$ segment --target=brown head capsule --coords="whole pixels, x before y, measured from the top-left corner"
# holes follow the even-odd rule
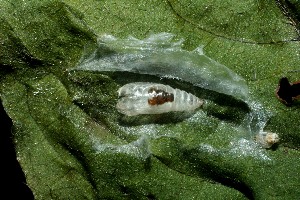
[[[153,106],[154,105],[161,105],[167,102],[173,102],[174,100],[174,94],[166,92],[165,91],[160,89],[150,88],[148,92],[150,96],[150,98],[148,100],[148,104]]]

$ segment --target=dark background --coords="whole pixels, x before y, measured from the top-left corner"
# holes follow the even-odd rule
[[[34,199],[32,192],[26,184],[25,176],[16,158],[16,153],[14,147],[13,141],[13,137],[11,132],[12,126],[12,120],[9,118],[4,109],[1,100],[0,102],[0,159],[1,157],[0,166],[0,179],[1,183],[0,188],[0,199],[8,199],[12,200],[19,199],[23,200],[30,199]]]

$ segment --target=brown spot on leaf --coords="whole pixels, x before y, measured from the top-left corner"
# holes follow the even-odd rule
[[[293,101],[300,98],[300,81],[295,82],[290,84],[290,83],[286,77],[284,77],[280,79],[277,90],[276,91],[276,95],[279,100],[286,105],[291,106],[293,103]]]

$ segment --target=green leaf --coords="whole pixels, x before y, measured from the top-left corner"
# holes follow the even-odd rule
[[[300,176],[299,147],[300,143],[299,106],[286,107],[277,100],[275,93],[279,78],[286,76],[292,81],[299,80],[299,49],[297,16],[294,11],[298,9],[298,3],[293,1],[289,4],[261,1],[238,2],[234,1],[96,1],[92,0],[86,1],[18,1],[0,1],[0,54],[0,98],[7,113],[13,121],[13,133],[18,160],[25,174],[27,182],[36,199],[211,199],[295,199],[299,196]],[[131,117],[121,115],[115,108],[118,99],[117,91],[123,84],[137,81],[161,82],[193,93],[205,99],[206,104],[194,113],[171,113]],[[110,58],[114,55],[128,55],[132,52],[148,62],[159,62],[169,70],[150,73],[154,65],[143,65],[145,72],[92,70],[81,65],[91,58],[96,63],[93,67],[103,66],[102,58]],[[161,54],[152,49],[145,53],[138,44],[133,52],[123,47],[133,44],[133,40],[121,39],[111,43],[96,40],[105,34],[111,34],[118,38],[126,38],[130,35],[141,40],[133,39],[139,43],[152,34],[161,32],[171,32],[177,36],[167,42],[162,37],[159,46]],[[278,134],[281,142],[270,149],[263,149],[256,144],[253,137],[261,128]],[[209,73],[187,76],[187,61],[196,62],[200,71],[202,62],[207,61]],[[232,87],[249,89],[249,97],[245,98],[227,90],[213,90],[225,80],[230,80],[227,89]],[[183,44],[175,54],[163,52],[181,38],[185,38]],[[196,86],[198,76],[206,82],[212,81],[213,87]],[[203,46],[204,56],[190,53],[198,46]],[[219,73],[217,69],[228,70],[235,78]],[[172,71],[171,75],[182,76],[180,80],[165,78]],[[117,66],[127,67],[137,62],[132,60]],[[289,11],[290,5],[294,5],[293,10]],[[189,74],[199,73],[197,69]]]

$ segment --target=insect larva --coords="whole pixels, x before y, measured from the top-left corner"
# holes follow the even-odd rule
[[[142,114],[157,114],[169,112],[174,111],[192,111],[199,107],[204,103],[197,97],[191,94],[181,90],[172,88],[171,86],[156,83],[144,82],[133,82],[135,83],[130,83],[123,86],[118,90],[119,99],[116,106],[118,111],[126,115],[131,116]]]

